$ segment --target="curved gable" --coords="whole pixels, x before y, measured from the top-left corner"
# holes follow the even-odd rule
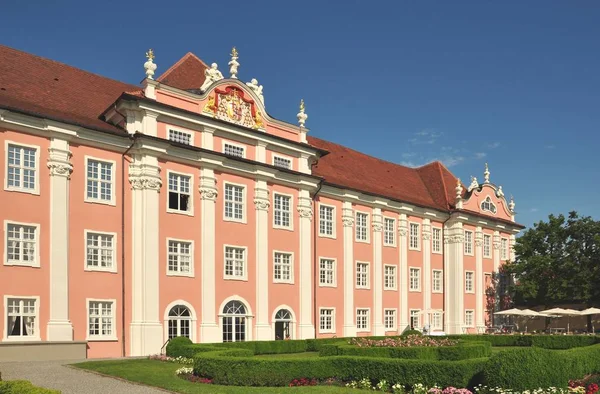
[[[463,201],[463,209],[466,210],[478,213],[478,214],[506,220],[512,221],[513,215],[509,208],[508,204],[504,195],[495,185],[487,183],[489,184],[484,184],[473,190],[469,196]]]

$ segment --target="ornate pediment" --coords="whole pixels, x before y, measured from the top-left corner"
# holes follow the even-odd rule
[[[264,128],[263,117],[255,102],[251,99],[246,98],[243,90],[236,86],[231,85],[223,88],[218,87],[210,94],[207,102],[203,110],[203,113],[209,114],[216,118],[253,129],[259,129]]]

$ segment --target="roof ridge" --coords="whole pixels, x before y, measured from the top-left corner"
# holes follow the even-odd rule
[[[450,203],[447,196],[447,190],[442,170],[443,163],[442,163],[438,160],[434,162],[437,164],[437,168],[439,172],[440,178],[441,179],[444,192],[444,200],[449,210],[450,207]]]
[[[191,57],[194,58],[207,68],[209,68],[207,64],[195,54],[189,51],[183,56],[177,62],[170,67],[162,74],[157,78],[157,81],[161,81],[164,79],[173,71],[189,58]]]

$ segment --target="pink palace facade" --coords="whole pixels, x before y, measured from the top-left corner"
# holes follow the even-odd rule
[[[190,52],[155,80],[153,55],[150,51],[141,87],[122,83],[0,45],[0,158],[3,186],[0,191],[3,233],[0,273],[0,355],[9,345],[21,349],[77,343],[85,347],[89,358],[158,354],[166,340],[183,334],[195,342],[209,342],[387,335],[396,335],[411,327],[454,333],[478,332],[487,325],[485,289],[493,271],[513,256],[514,235],[524,227],[515,222],[514,202],[506,199],[501,187],[491,183],[487,164],[480,184],[475,178],[467,188],[438,161],[419,168],[405,168],[308,135],[307,112],[302,104],[295,125],[272,118],[265,108],[262,88],[255,79],[245,83],[238,76],[238,53],[233,50],[227,78]]]

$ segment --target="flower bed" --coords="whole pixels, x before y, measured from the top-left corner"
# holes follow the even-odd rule
[[[458,340],[450,339],[446,338],[438,339],[431,337],[413,335],[399,338],[395,337],[391,337],[383,339],[372,339],[364,337],[352,338],[347,343],[360,347],[430,347],[451,346],[455,346],[458,344]]]

